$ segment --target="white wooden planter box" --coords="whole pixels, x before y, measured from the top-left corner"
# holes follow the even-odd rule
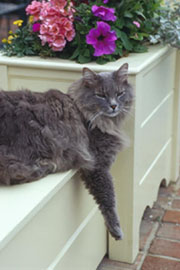
[[[151,206],[156,199],[160,183],[165,178],[168,185],[170,180],[175,181],[179,174],[179,114],[180,70],[180,57],[176,50],[168,47],[152,46],[146,54],[132,54],[128,57],[102,66],[91,63],[86,65],[96,71],[113,71],[126,62],[130,63],[129,78],[135,89],[136,99],[132,113],[125,125],[126,132],[131,140],[129,148],[120,153],[112,169],[115,180],[115,186],[121,223],[125,236],[123,240],[116,242],[110,236],[108,242],[103,220],[95,203],[82,184],[79,177],[78,172],[71,171],[61,174],[55,174],[33,183],[10,187],[0,187],[0,208],[1,212],[0,233],[0,270],[95,270],[103,256],[108,251],[110,258],[126,262],[133,262],[138,253],[139,243],[139,228],[142,216],[147,205]],[[66,92],[69,85],[81,76],[82,65],[59,59],[19,58],[14,57],[10,58],[0,55],[0,88],[12,90],[26,88],[36,91],[44,91],[50,88],[57,88]]]

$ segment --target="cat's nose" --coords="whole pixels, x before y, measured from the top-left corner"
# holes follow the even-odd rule
[[[112,104],[110,107],[114,110],[116,109],[117,105],[116,104]]]

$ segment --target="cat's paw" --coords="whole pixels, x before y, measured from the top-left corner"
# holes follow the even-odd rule
[[[122,240],[124,236],[122,231],[120,227],[118,226],[114,226],[113,228],[109,229],[109,231],[112,237],[116,240]]]
[[[57,169],[57,165],[52,161],[47,159],[40,159],[42,160],[38,160],[37,163],[39,166],[45,167],[49,168],[49,172],[54,173],[55,173]]]

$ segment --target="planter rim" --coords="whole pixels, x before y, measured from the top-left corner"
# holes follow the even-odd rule
[[[129,74],[136,74],[140,72],[149,65],[160,57],[167,53],[170,49],[170,46],[157,45],[153,45],[148,48],[148,52],[144,53],[132,53],[127,57],[123,57],[118,60],[114,62],[110,62],[106,64],[102,65],[97,64],[93,62],[85,64],[79,64],[73,61],[56,58],[48,58],[46,59],[34,56],[32,57],[12,57],[4,56],[0,51],[0,65],[24,67],[36,68],[58,70],[81,71],[83,67],[87,67],[97,72],[104,72],[117,70],[121,65],[125,63],[129,63]]]

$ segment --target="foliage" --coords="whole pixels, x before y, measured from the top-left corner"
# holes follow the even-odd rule
[[[165,44],[169,44],[173,47],[180,48],[180,3],[176,2],[174,2],[174,6],[172,10],[170,3],[168,1],[167,4],[165,8],[161,10],[160,14],[154,18],[154,24],[158,26],[158,30],[153,32],[155,33],[151,35],[150,35],[149,39],[151,43],[156,43],[161,42]]]
[[[120,57],[127,55],[131,52],[143,52],[147,51],[147,44],[150,43],[164,42],[176,47],[180,47],[180,4],[175,4],[174,8],[166,5],[162,6],[162,0],[122,0],[118,1],[114,0],[76,0],[72,1],[68,0],[48,0],[38,1],[34,0],[26,11],[28,15],[31,15],[28,24],[24,26],[20,26],[15,33],[11,33],[8,39],[4,41],[4,53],[9,56],[15,55],[19,56],[32,55],[38,55],[44,57],[57,57],[74,60],[80,63],[85,63],[95,61],[100,64],[103,64],[110,61],[114,61]],[[39,15],[35,14],[34,7],[38,2],[43,3],[52,7],[56,10],[56,20],[54,16],[50,17],[45,15],[47,6],[45,6],[45,10],[39,8]],[[57,23],[58,16],[68,19],[73,23],[68,24],[68,28],[61,24],[61,20]],[[61,15],[58,15],[58,5],[61,5]],[[65,33],[62,28],[72,32]],[[55,37],[62,38],[56,40]],[[71,34],[69,39],[69,33]]]

